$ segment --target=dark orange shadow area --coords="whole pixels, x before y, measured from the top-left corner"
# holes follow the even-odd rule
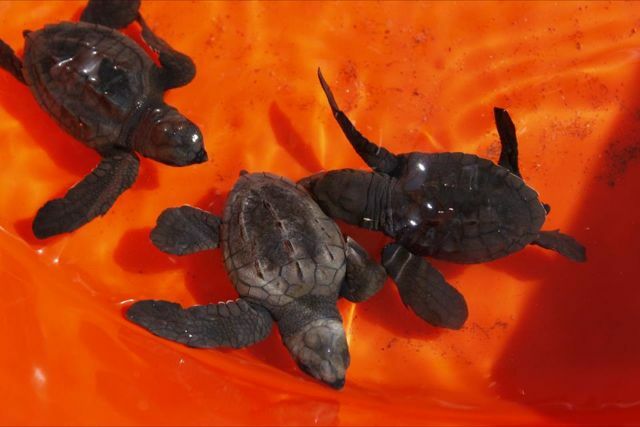
[[[277,142],[302,166],[310,173],[318,172],[322,170],[322,166],[309,145],[296,130],[294,125],[276,103],[272,103],[269,109],[269,120]]]
[[[499,392],[503,397],[533,406],[539,410],[569,422],[577,420],[594,423],[607,423],[613,414],[623,414],[638,421],[638,402],[640,386],[640,365],[636,362],[640,350],[640,341],[629,338],[636,334],[640,323],[640,292],[638,288],[638,254],[640,250],[640,229],[637,225],[637,194],[640,172],[638,165],[640,150],[640,128],[638,87],[629,89],[634,95],[628,111],[621,111],[615,121],[594,171],[571,225],[566,231],[581,238],[588,248],[588,263],[568,269],[568,261],[538,256],[533,259],[521,257],[516,261],[502,261],[500,267],[520,278],[532,274],[532,264],[545,266],[538,287],[523,309],[522,320],[496,364],[493,376]]]
[[[73,233],[39,242],[31,233],[31,220],[46,201],[63,194],[97,164],[100,157],[64,133],[38,106],[29,90],[0,69],[0,313],[0,401],[7,403],[0,412],[0,424],[200,425],[205,424],[384,425],[631,424],[640,422],[640,347],[636,330],[640,323],[638,193],[640,179],[639,12],[636,3],[500,2],[475,3],[311,2],[143,2],[142,12],[151,27],[177,49],[194,57],[198,75],[188,86],[169,91],[164,98],[201,127],[210,161],[178,169],[142,158],[139,178],[106,214]],[[526,180],[553,209],[544,229],[560,229],[587,244],[589,262],[577,265],[535,246],[493,263],[463,266],[434,262],[449,282],[466,296],[471,316],[460,332],[431,328],[404,307],[391,280],[380,293],[364,304],[339,303],[350,345],[351,361],[344,390],[333,391],[300,372],[282,344],[276,329],[266,341],[243,350],[197,350],[162,340],[128,322],[122,313],[133,300],[152,298],[194,305],[236,298],[218,249],[180,258],[159,252],[149,241],[148,235],[162,209],[188,203],[220,215],[240,170],[274,172],[295,180],[320,170],[366,167],[348,144],[334,120],[315,76],[320,66],[342,108],[367,137],[393,151],[464,151],[497,160],[499,148],[491,107],[507,107],[519,132],[520,168]],[[0,2],[0,39],[22,52],[22,30],[77,17],[84,1],[5,2]],[[388,238],[343,224],[343,231],[356,239],[377,259]],[[140,42],[139,29],[134,25],[124,32]]]
[[[87,173],[99,163],[99,155],[89,148],[77,143],[73,138],[62,130],[38,105],[28,87],[14,79],[7,73],[3,71],[3,75],[0,81],[0,105],[14,118],[16,122],[21,124],[28,133],[29,141],[33,141],[44,150],[44,156],[48,156],[58,166],[80,177]]]

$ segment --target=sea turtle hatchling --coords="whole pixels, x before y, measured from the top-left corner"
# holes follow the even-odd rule
[[[339,108],[327,83],[318,69],[318,76],[335,118],[352,146],[374,172],[346,169],[323,172],[304,179],[300,182],[312,195],[325,212],[333,218],[366,228],[381,231],[396,241],[383,249],[382,260],[387,272],[397,284],[404,302],[420,316],[434,325],[455,328],[461,327],[467,318],[465,301],[460,298],[458,308],[443,318],[429,307],[414,303],[422,299],[409,298],[413,293],[426,291],[434,281],[440,282],[444,280],[441,274],[421,256],[427,256],[458,263],[479,263],[501,258],[532,244],[556,251],[573,261],[586,261],[585,248],[573,238],[557,231],[540,231],[550,207],[539,200],[538,194],[523,181],[518,168],[518,152],[515,126],[505,109],[495,108],[494,113],[502,148],[498,164],[472,154],[448,152],[432,154],[413,152],[396,155],[372,143],[361,134]]]
[[[247,347],[267,337],[270,333],[273,321],[277,322],[284,344],[303,371],[335,388],[343,387],[350,358],[341,317],[335,305],[340,296],[355,302],[363,301],[377,292],[385,282],[386,273],[358,244],[349,238],[345,239],[334,221],[327,217],[303,188],[284,178],[266,173],[247,174],[243,172],[229,195],[222,220],[205,211],[188,206],[167,209],[158,218],[156,227],[151,231],[151,241],[161,250],[172,254],[183,255],[222,246],[225,267],[240,298],[234,301],[183,308],[179,304],[163,301],[145,300],[134,303],[126,312],[126,317],[157,335],[193,347],[211,348],[224,346],[236,348]]]
[[[46,26],[41,30],[24,32],[25,44],[23,60],[19,59],[10,47],[0,40],[0,67],[8,71],[17,79],[28,86],[42,108],[66,131],[84,144],[96,150],[103,158],[98,166],[68,191],[64,197],[47,202],[38,212],[32,224],[35,237],[43,238],[77,229],[97,216],[105,214],[120,194],[132,185],[138,175],[139,161],[133,151],[170,165],[181,166],[204,162],[207,158],[200,129],[174,108],[164,103],[162,95],[165,90],[187,84],[195,76],[195,67],[190,58],[176,51],[152,32],[138,12],[140,1],[120,0],[109,1],[91,0],[82,14],[79,22],[64,22]],[[143,39],[158,55],[160,66],[134,41],[117,30],[135,21],[141,26]]]

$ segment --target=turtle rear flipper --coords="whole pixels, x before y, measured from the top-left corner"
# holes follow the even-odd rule
[[[223,303],[195,306],[185,309],[178,304],[165,301],[145,300],[134,303],[126,312],[126,317],[131,321],[145,328],[157,336],[184,344],[191,347],[206,348],[224,347],[241,348],[254,344],[266,338],[270,333],[273,321],[270,314],[265,308],[248,303],[242,299]]]
[[[151,232],[151,239],[154,245],[164,252],[176,255],[183,255],[211,249],[217,248],[219,243],[219,233],[220,219],[205,211],[189,206],[183,206],[175,208],[169,208],[163,211],[157,220],[157,224]]]
[[[22,72],[22,62],[15,54],[12,48],[5,43],[4,41],[0,40],[0,68],[4,69],[10,73],[18,80],[23,83],[25,82]]]
[[[35,236],[41,239],[62,233],[70,232],[89,222],[94,218],[102,215],[108,211],[120,194],[130,187],[138,176],[139,160],[134,154],[127,152],[118,152],[120,153],[103,158],[96,168],[89,173],[85,178],[71,188],[64,197],[47,202],[37,213],[33,223],[33,231]]]
[[[521,178],[518,162],[518,144],[515,126],[508,113],[505,109],[494,107],[494,116],[496,125],[500,138],[501,145],[502,147],[498,163],[501,166],[509,170],[514,174]]]
[[[358,131],[349,119],[339,108],[336,102],[333,94],[320,69],[318,69],[318,78],[332,110],[334,116],[347,138],[360,157],[373,169],[378,172],[390,174],[398,167],[398,160],[396,156],[384,148],[372,143]]]
[[[414,255],[402,246],[395,244],[389,244],[384,248],[382,258],[384,267],[397,285],[404,304],[408,306],[420,317],[432,325],[453,329],[461,329],[468,316],[468,309],[463,296],[445,280],[443,276],[431,265],[424,259]]]
[[[115,29],[124,28],[133,22],[137,16],[141,1],[137,0],[90,0],[80,17],[80,21],[97,24]]]
[[[384,268],[372,259],[369,255],[359,244],[347,236],[345,249],[347,264],[345,280],[340,291],[341,296],[353,302],[361,302],[365,301],[377,293],[385,283],[387,276]]]
[[[585,247],[572,237],[555,230],[556,231],[541,231],[537,239],[531,243],[542,247],[546,249],[552,250],[576,262],[586,262],[586,251]]]
[[[122,28],[137,20],[142,30],[142,37],[152,50],[159,54],[159,61],[162,65],[161,72],[162,82],[165,90],[185,85],[195,78],[195,65],[189,57],[173,49],[162,39],[156,36],[139,13],[140,0],[91,0],[80,17],[81,21],[94,23],[113,28]]]
[[[142,37],[152,50],[158,54],[159,61],[162,66],[161,70],[161,79],[165,90],[183,86],[192,81],[195,76],[196,71],[194,62],[186,55],[175,50],[166,42],[155,34],[148,26],[143,18],[138,14],[137,20],[142,29]]]

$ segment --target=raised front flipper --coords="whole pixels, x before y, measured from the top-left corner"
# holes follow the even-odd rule
[[[55,199],[48,202],[38,211],[33,223],[33,231],[35,236],[40,239],[75,230],[98,216],[104,215],[123,192],[131,186],[137,177],[139,166],[139,160],[134,154],[127,152],[118,152],[120,153],[103,158],[96,168],[81,181],[71,188],[63,198]]]
[[[183,206],[176,208],[169,208],[163,211],[157,220],[157,224],[151,232],[150,236],[154,245],[164,252],[176,255],[183,255],[216,248],[219,243],[219,233],[220,219],[205,211],[189,206]]]
[[[423,258],[414,255],[400,245],[390,244],[384,248],[382,258],[384,267],[397,285],[404,304],[408,306],[420,317],[432,325],[454,329],[458,329],[462,327],[468,316],[468,310],[464,298],[457,290],[447,283],[441,274]]]
[[[494,107],[494,116],[496,125],[500,138],[502,148],[498,164],[503,167],[509,170],[514,174],[521,178],[518,162],[518,144],[515,127],[507,111],[501,108]]]
[[[137,17],[140,6],[140,0],[90,0],[80,17],[80,21],[92,23],[101,25],[116,29],[123,28],[132,23]]]
[[[573,238],[556,230],[554,231],[541,231],[537,239],[531,243],[547,249],[555,251],[564,256],[576,262],[586,262],[586,251],[585,247]]]
[[[339,108],[332,93],[319,68],[318,71],[318,77],[324,92],[327,98],[335,118],[349,141],[360,157],[375,171],[390,174],[395,170],[398,164],[397,157],[384,148],[372,143],[359,132],[345,114]]]
[[[16,56],[12,48],[0,39],[0,68],[4,69],[10,73],[18,80],[23,83],[26,83],[22,74],[22,63],[20,59]]]
[[[192,81],[195,76],[195,65],[189,57],[175,50],[167,43],[162,39],[154,34],[148,26],[142,16],[138,15],[137,19],[142,29],[142,37],[152,50],[158,54],[159,61],[162,66],[161,71],[161,76],[165,90],[185,85]]]
[[[185,309],[178,304],[165,301],[145,300],[134,303],[126,312],[126,317],[131,321],[145,328],[157,336],[184,344],[191,347],[206,348],[223,347],[242,348],[258,342],[266,338],[270,333],[273,321],[268,311],[261,306],[253,305],[241,299],[224,303],[195,306]]]
[[[346,238],[346,258],[347,262],[346,271],[346,277],[340,291],[341,296],[353,302],[362,302],[368,299],[377,293],[382,287],[386,281],[387,275],[383,267],[373,260],[369,255],[359,244],[349,237]]]

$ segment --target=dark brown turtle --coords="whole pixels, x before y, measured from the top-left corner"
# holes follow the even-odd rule
[[[195,76],[195,67],[190,58],[174,50],[150,30],[138,12],[140,1],[119,0],[113,1],[91,0],[82,15],[81,22],[64,22],[47,26],[37,31],[25,31],[24,56],[22,62],[9,46],[0,40],[0,66],[28,86],[42,108],[67,132],[99,153],[103,158],[98,166],[62,198],[49,201],[38,212],[33,223],[33,232],[39,239],[77,229],[97,216],[105,214],[121,193],[131,186],[137,177],[139,161],[134,151],[164,163],[179,166],[203,162],[207,157],[199,128],[163,101],[163,91],[187,84]],[[135,21],[141,25],[143,38],[159,56],[160,68],[140,46],[117,30]]]
[[[428,256],[458,263],[481,263],[506,256],[532,244],[553,250],[575,261],[586,261],[585,248],[571,237],[556,231],[540,231],[550,207],[539,200],[538,194],[523,181],[519,171],[515,127],[505,109],[494,108],[495,118],[502,146],[498,164],[472,154],[447,152],[434,154],[413,152],[396,155],[372,143],[361,134],[339,108],[328,85],[318,69],[319,79],[337,121],[353,147],[374,172],[346,169],[320,173],[300,181],[328,215],[365,228],[382,231],[396,241],[383,249],[382,259],[385,267],[398,286],[404,302],[420,316],[434,325],[456,328],[461,327],[467,316],[466,304],[460,296],[456,310],[438,310],[420,303],[430,299],[414,298],[413,294],[432,290],[435,283],[441,288],[445,278],[421,256]]]
[[[194,347],[247,347],[267,337],[275,319],[284,343],[298,364],[305,372],[335,388],[343,387],[350,359],[340,314],[335,306],[339,295],[356,302],[369,298],[381,288],[386,278],[385,270],[373,261],[359,245],[349,238],[345,240],[335,222],[326,216],[303,188],[286,179],[265,173],[253,174],[244,173],[231,191],[225,207],[222,221],[210,213],[188,206],[167,209],[159,216],[156,227],[151,231],[151,239],[159,249],[172,254],[183,255],[222,246],[226,271],[240,296],[239,300],[186,308],[171,302],[147,300],[134,303],[126,313],[127,318],[159,336]]]

